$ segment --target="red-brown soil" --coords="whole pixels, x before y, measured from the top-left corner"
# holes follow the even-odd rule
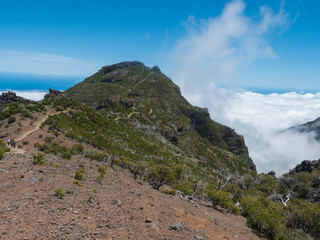
[[[208,204],[201,204],[197,207],[190,202],[183,198],[162,193],[141,180],[134,180],[130,173],[119,167],[111,168],[108,164],[91,161],[82,156],[73,156],[71,162],[55,156],[47,155],[43,166],[34,165],[32,154],[36,150],[33,146],[35,142],[43,143],[46,136],[53,136],[46,132],[46,129],[40,129],[27,136],[24,140],[30,143],[23,147],[24,154],[6,154],[0,163],[0,168],[7,171],[0,171],[0,239],[138,239],[240,239],[244,240],[261,239],[247,226],[245,218],[214,209]],[[18,126],[13,125],[6,129],[6,138],[11,137],[17,138],[33,128],[26,122],[21,125],[30,127],[23,128],[18,135],[13,128]],[[85,181],[80,182],[84,185],[79,187],[73,183],[75,172],[83,167],[85,171]],[[71,146],[76,143],[60,135],[54,140],[64,145]],[[97,180],[99,166],[105,166],[107,171],[101,183]],[[66,195],[62,198],[57,197],[54,191],[60,187]],[[178,231],[171,229],[169,225],[181,223],[182,229]],[[4,126],[0,131],[3,135]],[[66,193],[73,190],[73,194]],[[39,138],[40,133],[43,137]]]

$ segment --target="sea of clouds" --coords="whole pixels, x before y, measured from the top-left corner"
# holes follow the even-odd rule
[[[271,38],[279,36],[289,29],[295,21],[285,9],[285,2],[282,1],[277,12],[265,5],[260,7],[259,12],[254,18],[245,14],[246,3],[242,0],[233,0],[226,4],[220,15],[206,19],[197,19],[191,15],[185,23],[186,35],[180,39],[172,51],[172,55],[174,70],[171,76],[180,87],[183,94],[192,104],[209,108],[212,119],[235,129],[239,134],[244,135],[247,146],[259,172],[267,172],[274,169],[278,175],[293,168],[298,163],[306,159],[318,159],[320,155],[320,144],[314,140],[312,134],[299,134],[291,132],[278,133],[293,125],[300,124],[320,117],[320,93],[315,94],[285,93],[261,94],[248,91],[219,88],[217,84],[229,79],[237,79],[236,73],[241,69],[250,68],[250,64],[257,60],[266,58],[282,61],[272,47]],[[259,76],[255,77],[259,82]]]
[[[243,135],[249,150],[250,155],[254,161],[259,172],[267,172],[273,170],[279,175],[293,168],[303,160],[307,159],[312,160],[320,158],[320,143],[315,140],[314,133],[299,133],[291,131],[282,132],[292,126],[310,121],[320,117],[320,93],[312,94],[311,93],[303,94],[293,92],[280,94],[275,93],[271,94],[263,94],[246,91],[237,90],[221,89],[217,88],[204,105],[208,105],[211,114],[211,118],[223,124],[231,127],[235,129],[237,133]]]

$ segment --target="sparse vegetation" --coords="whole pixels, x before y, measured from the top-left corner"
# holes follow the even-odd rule
[[[33,159],[34,157],[33,164],[38,165],[43,165],[45,164],[44,157],[45,159],[45,155],[41,153],[36,153],[35,155],[34,153]]]
[[[81,170],[76,171],[74,178],[77,180],[82,181],[86,180],[85,179],[83,175],[85,172],[85,170],[83,169],[79,169]]]
[[[8,125],[9,125],[16,121],[16,118],[13,116],[12,116],[8,118]]]
[[[82,184],[77,180],[72,182],[74,183],[73,184],[77,185],[78,186],[83,186],[83,184]]]
[[[106,171],[105,167],[100,166],[98,169],[99,173],[100,173],[97,179],[98,179],[99,182],[101,182],[104,177],[105,173],[106,175]]]
[[[59,188],[55,190],[55,195],[61,199],[65,196],[65,194],[61,188]]]
[[[2,159],[5,153],[5,152],[9,152],[10,150],[2,140],[0,140],[0,161]]]

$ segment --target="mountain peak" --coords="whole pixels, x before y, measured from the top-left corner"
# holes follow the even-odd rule
[[[140,116],[154,129],[171,143],[191,155],[198,155],[200,151],[211,148],[214,146],[232,153],[243,160],[237,161],[232,161],[233,169],[242,169],[241,164],[246,169],[250,168],[254,170],[255,166],[250,157],[243,138],[230,128],[222,125],[210,119],[208,109],[192,106],[181,94],[179,87],[174,84],[172,80],[162,73],[159,67],[155,66],[151,68],[138,61],[127,62],[128,61],[102,67],[98,72],[64,92],[67,97],[99,110],[116,112],[119,116],[124,114],[128,115]],[[213,149],[209,151],[205,151],[209,162],[217,161],[214,155],[210,155],[210,151],[217,151]],[[200,141],[206,148],[200,149]],[[220,162],[222,165],[229,161],[228,159],[225,163]]]
[[[110,65],[105,66],[101,68],[99,72],[103,72],[103,74],[106,74],[120,68],[126,68],[130,67],[139,66],[145,67],[145,66],[142,62],[136,61],[125,61],[123,62],[122,62]]]

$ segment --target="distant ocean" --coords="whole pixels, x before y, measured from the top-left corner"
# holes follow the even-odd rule
[[[82,76],[65,76],[43,75],[24,74],[8,73],[0,73],[0,91],[15,90],[22,91],[33,90],[31,91],[39,90],[46,91],[50,88],[58,90],[65,90],[73,86],[77,83],[82,81],[86,78]]]
[[[57,90],[63,91],[69,88],[82,81],[87,77],[83,76],[68,76],[40,75],[28,74],[6,73],[0,73],[0,94],[9,90],[14,91],[20,96],[34,100],[41,100],[50,88]],[[320,92],[315,90],[307,90],[284,88],[280,89],[274,88],[248,87],[239,88],[240,91],[248,91],[263,94],[279,93],[278,94],[291,92],[295,92],[300,94],[311,93],[315,93]],[[223,86],[219,86],[223,88],[227,88],[229,87]]]

